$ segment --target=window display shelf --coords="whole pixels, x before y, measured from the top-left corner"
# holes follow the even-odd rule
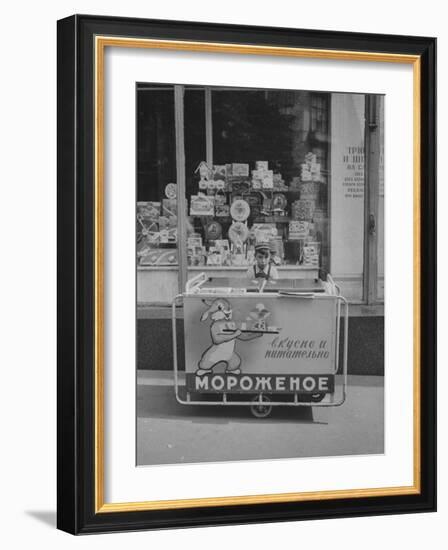
[[[170,304],[175,296],[180,292],[179,287],[179,270],[178,266],[137,266],[137,304],[159,303]],[[231,272],[232,277],[240,277],[244,281],[248,266],[190,266],[187,271],[189,277],[194,274],[203,271],[210,277],[222,277]],[[319,270],[317,267],[307,267],[296,265],[283,265],[277,267],[280,278],[310,279],[314,278],[318,278]]]

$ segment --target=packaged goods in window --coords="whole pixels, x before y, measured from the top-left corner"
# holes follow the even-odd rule
[[[158,222],[152,220],[144,217],[141,214],[137,213],[137,239],[147,235],[152,232],[158,232],[159,228]]]
[[[201,161],[195,171],[195,173],[199,173],[200,178],[208,180],[209,179],[213,176],[213,169],[209,167],[207,163],[205,161]]]
[[[273,189],[274,186],[273,177],[272,175],[267,175],[263,177],[262,182],[262,188],[265,189]]]
[[[262,188],[262,183],[261,179],[255,178],[253,178],[252,181],[252,187],[254,190],[258,190]]]
[[[321,165],[317,161],[317,155],[310,152],[305,155],[305,162],[301,164],[301,178],[303,182],[307,182],[314,181],[318,182],[321,181]]]
[[[137,212],[137,225],[136,230],[137,250],[137,254],[139,257],[144,254],[146,250],[158,246],[159,240],[159,226],[158,222],[154,221],[150,218],[143,216],[142,212],[146,213],[146,205],[144,208],[140,205]]]
[[[302,164],[301,167],[301,180],[304,182],[308,182],[312,181],[311,174],[311,173],[307,165],[308,164]]]
[[[168,217],[176,216],[177,218],[177,201],[176,197],[171,199],[163,199],[162,202],[162,215]]]
[[[215,247],[219,250],[221,250],[225,252],[230,252],[230,245],[228,239],[218,239],[216,240],[215,241]]]
[[[284,216],[286,211],[287,204],[287,200],[286,196],[282,193],[277,193],[273,196],[272,203],[272,211],[274,216]]]
[[[227,197],[225,193],[218,190],[215,195],[214,198],[214,202],[215,208],[218,206],[226,204],[227,200]]]
[[[229,241],[226,239],[218,239],[214,241],[214,246],[209,247],[209,254],[211,253],[215,254],[215,256],[217,252],[220,256],[221,266],[231,266],[231,255]],[[216,261],[215,259],[211,261]]]
[[[262,208],[263,197],[261,193],[257,192],[253,192],[249,195],[246,195],[245,198],[250,207],[250,215],[253,220],[259,217],[261,212]]]
[[[273,170],[268,170],[268,161],[256,161],[256,169],[252,171],[252,189],[273,189],[274,185],[274,177]]]
[[[243,246],[241,245],[234,245],[232,252],[231,260],[231,264],[234,266],[239,266],[239,267],[248,265],[248,261],[245,255]]]
[[[304,244],[302,250],[302,265],[309,267],[319,267],[319,261],[320,243],[316,242],[310,242]]]
[[[158,222],[159,230],[164,230],[168,228],[169,226],[169,219],[165,216],[160,216]]]
[[[281,174],[277,173],[274,173],[273,178],[274,191],[275,190],[284,191],[288,189],[288,187],[285,183],[284,179],[283,179]]]
[[[187,252],[187,262],[189,266],[202,266],[206,264],[206,255],[204,247],[188,247]]]
[[[187,246],[190,248],[201,248],[202,246],[202,237],[199,235],[195,235],[187,238]]]
[[[140,265],[161,265],[159,266],[178,265],[177,249],[164,249],[160,248],[153,250],[143,257],[142,257],[140,261]]]
[[[226,180],[226,165],[214,165],[213,168],[213,178],[216,180]]]
[[[308,221],[312,219],[315,207],[315,201],[309,200],[304,200],[300,199],[293,202],[291,210],[291,213],[293,220]]]
[[[141,236],[141,238],[137,240],[137,256],[139,263],[142,263],[142,260],[155,249],[160,246],[160,231],[152,231],[148,232]]]
[[[207,258],[207,265],[210,266],[221,266],[222,264],[222,256],[218,250],[214,247],[210,247]]]
[[[254,223],[251,229],[251,233],[253,234],[256,243],[265,242],[269,242],[270,239],[278,236],[277,231],[277,226],[273,223]]]
[[[160,215],[161,209],[161,203],[153,201],[147,201],[143,202],[137,202],[137,212],[141,217],[151,221],[158,221]]]
[[[202,160],[194,172],[199,174],[200,180],[198,184],[199,190],[204,191],[208,189],[209,182],[213,177],[213,169],[209,167],[205,161]]]
[[[220,205],[219,204],[215,206],[215,216],[218,217],[229,217],[230,215],[230,207],[228,204],[224,204]]]
[[[242,244],[248,239],[249,231],[246,224],[242,222],[233,222],[229,228],[228,232],[228,236],[231,242],[235,244]]]
[[[177,243],[177,228],[167,228],[169,229],[164,229],[160,231],[160,243],[163,244],[169,244],[169,243],[173,244]]]
[[[250,182],[247,180],[239,177],[237,178],[232,178],[230,181],[232,192],[239,194],[246,193],[250,190]]]
[[[289,223],[288,234],[289,240],[299,240],[304,239],[309,236],[309,232],[310,226],[309,222],[303,221],[291,221]]]
[[[214,203],[213,196],[199,195],[192,195],[190,202],[190,216],[214,216]]]
[[[266,195],[263,196],[263,201],[261,211],[261,215],[264,216],[270,216],[272,213],[272,199]]]
[[[316,182],[306,182],[300,184],[300,198],[304,200],[316,200],[318,195],[319,190],[319,186],[320,184]]]
[[[231,167],[231,175],[234,177],[245,177],[249,176],[249,164],[243,163],[232,163]]]
[[[255,162],[256,170],[267,171],[269,168],[269,162],[267,161],[257,161]]]
[[[312,165],[311,164],[310,170],[312,175],[320,177],[321,170],[321,166],[320,163],[316,163]]]

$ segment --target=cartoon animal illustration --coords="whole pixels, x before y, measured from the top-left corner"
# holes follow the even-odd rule
[[[226,373],[240,374],[241,357],[235,351],[236,340],[242,340],[247,341],[262,336],[258,333],[242,333],[231,320],[233,314],[231,306],[227,300],[223,298],[217,298],[213,301],[203,300],[204,304],[209,308],[201,315],[201,321],[204,322],[209,318],[211,319],[210,332],[212,345],[204,351],[198,364],[198,368],[196,374],[200,376],[212,372],[213,368],[220,363],[226,364]]]

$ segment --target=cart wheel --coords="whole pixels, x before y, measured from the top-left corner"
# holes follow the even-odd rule
[[[325,393],[316,393],[311,395],[311,401],[316,403],[322,401],[325,396]]]
[[[269,406],[270,400],[267,396],[262,396],[262,402],[261,404],[258,396],[253,399],[254,404],[250,408],[252,414],[257,418],[265,418],[269,416],[272,410],[272,405]]]

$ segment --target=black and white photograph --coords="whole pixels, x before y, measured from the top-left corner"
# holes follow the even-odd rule
[[[384,148],[386,95],[312,90],[298,89],[224,87],[176,83],[136,82],[136,465],[142,466],[358,455],[382,455],[385,451],[384,378],[384,202],[389,182],[384,181]]]

